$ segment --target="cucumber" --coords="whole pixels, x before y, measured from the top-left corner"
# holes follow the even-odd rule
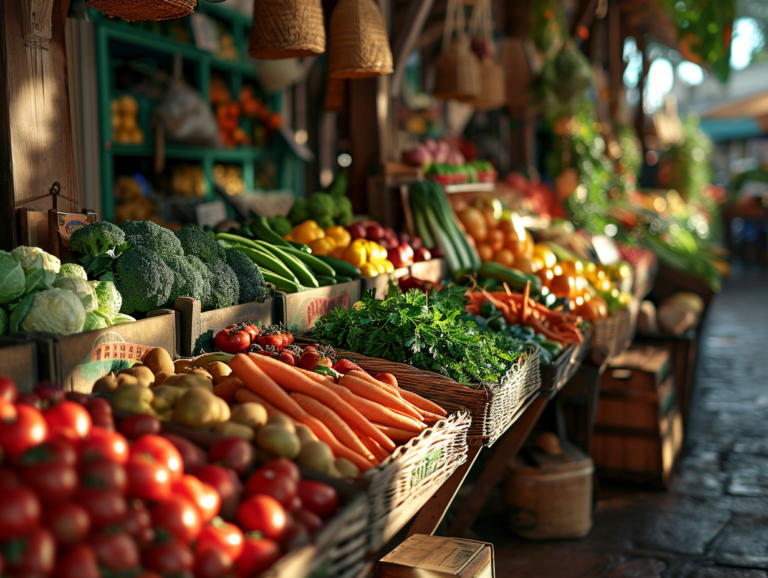
[[[482,278],[494,279],[508,284],[511,289],[519,291],[523,291],[528,281],[531,281],[531,285],[532,291],[538,292],[541,288],[541,280],[536,276],[523,273],[519,270],[502,265],[493,261],[489,261],[482,264],[478,272]]]
[[[308,245],[300,243],[293,241],[287,241],[291,247],[300,251],[306,254],[311,254],[312,252]]]
[[[261,271],[265,280],[275,286],[279,290],[288,293],[296,293],[306,290],[300,284],[285,278],[270,271],[262,268]]]
[[[261,269],[266,269],[287,280],[298,284],[298,279],[293,275],[292,271],[288,268],[278,259],[270,253],[265,252],[260,249],[256,249],[249,247],[236,247],[236,249],[244,254]]]
[[[353,279],[359,279],[361,275],[360,269],[345,261],[331,257],[318,255],[316,257],[327,264],[335,270],[338,278],[339,275],[352,278]]]
[[[331,266],[314,256],[310,254],[294,248],[286,248],[284,251],[293,256],[304,263],[316,276],[336,277],[336,271]]]
[[[281,247],[273,247],[274,250],[278,252],[281,260],[294,274],[301,284],[310,288],[316,288],[320,286],[317,280],[312,272],[302,261],[291,255]]]
[[[351,277],[339,275],[336,275],[336,280],[338,284],[343,283],[350,282],[356,280]]]
[[[250,225],[251,230],[258,239],[265,241],[273,245],[277,246],[290,247],[289,243],[286,241],[271,228],[264,217],[254,217],[254,218]]]
[[[254,248],[258,248],[254,240],[244,237],[240,235],[229,233],[217,233],[213,238],[217,241],[223,241],[230,244],[235,245],[239,245]]]
[[[322,287],[336,285],[338,280],[334,277],[318,275],[317,280],[321,288]]]

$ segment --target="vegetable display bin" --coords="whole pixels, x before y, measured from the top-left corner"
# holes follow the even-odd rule
[[[364,278],[360,280],[362,292],[374,290],[376,299],[384,300],[389,292],[390,281],[396,285],[398,284],[398,279],[409,275],[409,268],[397,268],[394,272],[387,274],[381,274],[372,278]]]
[[[600,348],[607,359],[612,359],[629,346],[634,338],[636,329],[640,303],[639,299],[633,298],[626,309],[620,311],[604,320],[594,322],[593,326],[592,349]]]
[[[580,344],[572,344],[565,348],[554,362],[548,365],[540,364],[541,383],[541,391],[546,394],[551,394],[557,392],[571,380],[589,353],[591,346],[592,329],[591,328],[584,332],[584,341]]]
[[[0,376],[7,377],[13,380],[21,392],[31,391],[34,386],[38,383],[40,376],[38,369],[38,351],[36,343],[23,337],[1,337],[0,342]]]
[[[282,322],[287,329],[293,332],[302,331],[312,328],[317,320],[337,307],[348,309],[355,303],[360,300],[360,280],[348,282],[291,294],[277,292],[275,299],[276,303],[276,321]]]
[[[430,260],[414,263],[410,268],[410,273],[412,277],[434,283],[442,283],[443,280],[450,279],[450,272],[448,268],[447,263],[443,258],[436,258]]]
[[[203,312],[199,301],[189,298],[180,298],[175,301],[174,305],[179,317],[179,330],[177,338],[178,352],[183,357],[192,357],[198,338],[209,330],[218,331],[230,325],[240,323],[249,320],[258,325],[270,325],[275,322],[275,298],[268,298],[264,303],[253,302],[216,310]]]
[[[32,332],[27,335],[38,344],[38,356],[45,355],[47,358],[39,358],[39,363],[48,375],[40,376],[59,382],[64,390],[90,393],[96,380],[109,373],[134,364],[149,350],[158,347],[165,348],[172,356],[176,349],[176,312],[172,310],[158,310],[149,313],[146,319],[102,329],[66,336]]]

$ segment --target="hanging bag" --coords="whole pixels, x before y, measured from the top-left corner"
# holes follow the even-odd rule
[[[478,95],[480,91],[480,74],[478,61],[475,55],[470,51],[470,40],[465,30],[464,7],[460,0],[448,0],[446,18],[443,38],[442,51],[436,62],[436,70],[434,96],[443,100],[454,99],[464,102],[473,101]],[[453,39],[454,28],[458,35]]]
[[[491,8],[490,0],[481,0],[479,4],[475,7],[472,20],[474,31],[476,37],[482,36],[488,48],[489,53],[481,59],[479,67],[480,85],[480,91],[472,103],[476,111],[486,111],[500,108],[506,104],[507,97],[506,90],[506,81],[504,69],[496,60],[496,53],[493,41]]]

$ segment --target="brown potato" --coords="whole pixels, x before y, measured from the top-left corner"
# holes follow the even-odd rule
[[[177,374],[169,377],[164,380],[163,385],[170,385],[185,388],[201,388],[206,389],[212,392],[213,387],[212,382],[205,378],[198,375],[183,373],[181,374]]]
[[[156,374],[155,373],[155,377],[154,386],[159,386],[163,384],[166,379],[177,374],[170,372],[161,372]]]
[[[130,374],[126,373],[119,373],[116,377],[118,383],[118,387],[122,387],[128,385],[139,385],[138,379],[134,376]]]
[[[186,373],[203,377],[208,380],[212,382],[213,378],[212,376],[207,370],[200,368],[192,368],[191,371],[186,372]]]
[[[278,428],[282,429],[292,434],[296,434],[296,428],[294,422],[290,418],[282,414],[278,414],[271,417],[268,421],[266,425],[269,426],[274,426]]]
[[[212,428],[212,432],[227,437],[238,437],[250,441],[254,439],[255,435],[254,430],[245,425],[229,421],[227,422],[222,422],[215,424]]]
[[[175,367],[172,359],[169,353],[161,347],[156,347],[145,353],[141,362],[152,370],[153,374],[157,374],[162,372],[171,373],[175,373]]]
[[[174,366],[174,371],[178,374],[182,373],[186,373],[193,368],[189,359],[180,359],[173,362]]]
[[[123,369],[118,372],[118,375],[122,374],[126,374],[134,376],[140,384],[147,386],[147,387],[154,383],[155,377],[153,372],[149,367],[142,365],[136,365],[130,368]]]
[[[230,421],[241,424],[257,429],[265,425],[268,419],[266,409],[260,404],[253,402],[248,402],[236,405],[231,407],[231,414]]]
[[[96,393],[108,393],[113,391],[117,389],[120,384],[118,379],[112,372],[96,381],[92,391]]]
[[[214,362],[209,364],[206,369],[212,377],[214,385],[216,385],[224,380],[231,375],[232,371],[230,367],[226,364],[222,362]]]

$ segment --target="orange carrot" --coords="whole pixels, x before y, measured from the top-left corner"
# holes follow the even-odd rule
[[[341,443],[365,457],[369,457],[369,451],[361,442],[349,426],[331,409],[314,398],[300,393],[292,393],[291,397],[295,399],[300,406],[310,415],[321,421]]]
[[[293,367],[298,371],[304,375],[305,375],[314,381],[321,384],[325,384],[329,382],[335,383],[335,379],[330,376],[318,373],[318,372],[306,370],[302,368],[298,367]]]
[[[420,410],[436,414],[443,417],[447,417],[447,413],[443,408],[432,402],[422,397],[417,394],[404,389],[400,390],[402,398],[418,408]]]
[[[388,458],[390,454],[380,446],[373,440],[366,436],[361,436],[360,440],[377,459],[379,463],[383,461]]]
[[[346,375],[360,379],[388,392],[396,397],[400,397],[399,389],[388,383],[375,379],[374,377],[363,371],[354,370],[347,373]]]
[[[235,394],[237,390],[243,388],[244,386],[243,382],[238,377],[229,377],[213,387],[213,393],[224,400],[229,404],[233,403],[235,400]]]
[[[260,355],[253,355],[252,360],[270,377],[279,383],[285,388],[293,392],[303,393],[322,402],[327,406],[332,408],[351,427],[357,429],[376,440],[383,448],[391,451],[395,449],[395,444],[378,430],[351,405],[334,392],[308,378],[294,368],[276,360]],[[295,405],[295,400],[291,400]]]
[[[254,362],[253,358],[243,354],[238,354],[230,360],[229,364],[233,371],[251,391],[259,395],[292,418],[300,421],[307,413],[268,375]],[[276,360],[269,360],[285,367],[290,367]],[[263,356],[252,356],[267,359]]]
[[[433,425],[438,422],[446,418],[430,412],[422,412],[424,416],[424,423],[429,425]]]
[[[309,427],[318,439],[329,445],[335,457],[342,457],[347,459],[356,465],[361,472],[371,469],[374,465],[378,465],[378,461],[374,459],[370,460],[358,454],[346,446],[340,443],[326,426],[319,420],[309,415],[301,422]]]
[[[282,415],[294,421],[293,419],[260,396],[256,394],[247,388],[242,388],[236,392],[235,396],[237,401],[240,403],[254,402],[263,406],[267,412],[268,417],[271,418],[275,415]]]
[[[347,388],[337,384],[330,383],[325,385],[336,393],[351,405],[357,409],[361,414],[369,420],[400,428],[417,432],[422,431],[426,427],[423,423],[403,414],[396,412],[377,403],[358,396],[353,393]]]
[[[410,406],[407,402],[389,393],[385,390],[374,386],[368,382],[353,376],[352,377],[351,372],[339,379],[339,384],[349,389],[358,396],[371,400],[391,409],[395,409],[406,415],[410,416],[421,421],[421,414]]]
[[[401,442],[405,442],[409,441],[415,437],[419,435],[419,433],[404,430],[376,423],[374,423],[375,427],[376,427],[386,434],[392,439]]]

